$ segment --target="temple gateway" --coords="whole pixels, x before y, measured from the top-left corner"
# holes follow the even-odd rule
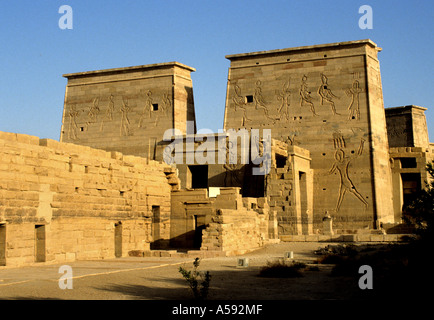
[[[225,108],[222,130],[216,133],[202,132],[196,124],[191,74],[195,69],[178,62],[172,62],[68,74],[65,95],[60,141],[19,134],[0,132],[0,265],[25,265],[37,262],[60,262],[81,259],[99,259],[132,255],[147,255],[164,250],[169,254],[181,249],[189,254],[209,256],[239,254],[277,241],[396,241],[405,230],[402,224],[402,209],[429,180],[425,168],[433,158],[434,146],[429,140],[424,107],[412,105],[384,108],[379,58],[380,47],[370,40],[353,41],[230,55]]]

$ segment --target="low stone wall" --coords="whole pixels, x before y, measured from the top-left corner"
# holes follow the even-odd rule
[[[172,187],[167,178],[173,178],[173,171],[165,164],[133,156],[125,156],[117,152],[111,152],[20,134],[0,132],[0,238],[0,265],[17,266],[38,261],[57,262],[84,259],[112,258],[116,255],[127,255],[129,250],[148,250],[154,234],[158,231],[159,239],[170,239],[170,195]],[[153,230],[154,211],[158,211],[158,230]]]
[[[280,240],[284,242],[396,242],[405,240],[406,237],[410,237],[414,235],[408,234],[336,234],[334,235],[286,235],[280,236]]]
[[[268,231],[269,224],[268,219],[268,214],[260,213],[253,210],[247,210],[245,207],[237,210],[229,209],[218,209],[216,215],[212,217],[212,221],[203,232],[201,250],[220,251],[226,252],[226,255],[241,254],[261,247],[269,242]]]
[[[240,188],[225,187],[219,189],[218,195],[214,197],[209,197],[207,189],[179,190],[172,192],[171,239],[171,246],[197,250],[190,250],[191,254],[196,254],[200,256],[217,256],[241,253],[256,249],[270,242],[270,238],[277,242],[277,228],[276,213],[272,214],[273,219],[269,219],[269,208],[266,198],[253,198],[243,197],[240,193]]]

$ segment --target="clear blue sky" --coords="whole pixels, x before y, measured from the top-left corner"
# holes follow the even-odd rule
[[[102,69],[174,61],[178,61],[198,69],[192,75],[198,128],[208,128],[214,131],[222,128],[229,62],[224,55],[370,38],[384,50],[379,54],[385,106],[390,107],[413,104],[429,108],[426,113],[432,142],[434,138],[433,71],[434,1],[365,0],[361,1],[267,0],[129,0],[122,1],[71,0],[3,0],[0,4],[0,131],[23,133],[59,140],[66,80],[61,74]],[[360,16],[358,10],[361,5],[370,5],[373,10],[373,30],[360,30],[358,23]],[[62,30],[57,26],[61,16],[58,12],[60,5],[70,5],[73,10],[73,30]]]

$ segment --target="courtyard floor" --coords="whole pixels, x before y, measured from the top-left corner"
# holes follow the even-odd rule
[[[192,293],[179,271],[180,265],[187,269],[192,269],[193,258],[155,257],[126,257],[110,260],[88,261],[79,261],[68,263],[72,272],[72,289],[61,289],[58,282],[66,283],[60,278],[65,274],[58,269],[64,264],[39,265],[17,268],[0,267],[0,299],[13,300],[34,299],[38,300],[55,299],[78,300],[192,300]],[[293,242],[270,245],[242,256],[249,259],[249,265],[245,267],[237,267],[237,257],[204,258],[200,262],[199,271],[209,271],[212,277],[209,293],[209,300],[348,300],[357,297],[361,290],[354,278],[330,276],[332,265],[319,265],[317,271],[305,271],[302,278],[264,278],[258,276],[260,268],[266,264],[283,258],[285,252],[292,251],[294,255],[294,261],[311,264],[318,258],[314,251],[329,244],[313,242]]]

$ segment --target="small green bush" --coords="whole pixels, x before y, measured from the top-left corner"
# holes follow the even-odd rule
[[[294,262],[290,264],[280,261],[275,262],[268,262],[267,265],[262,268],[259,273],[260,278],[261,277],[280,278],[284,278],[303,277],[302,270],[306,268],[306,264],[299,262]]]
[[[210,275],[209,271],[203,272],[197,271],[200,264],[200,258],[195,258],[193,265],[193,270],[189,271],[180,266],[179,271],[183,277],[188,283],[193,293],[195,299],[199,300],[203,300],[207,299],[209,291],[209,287],[211,279],[211,275]]]
[[[310,271],[320,271],[319,267],[317,266],[310,266],[305,270]]]

